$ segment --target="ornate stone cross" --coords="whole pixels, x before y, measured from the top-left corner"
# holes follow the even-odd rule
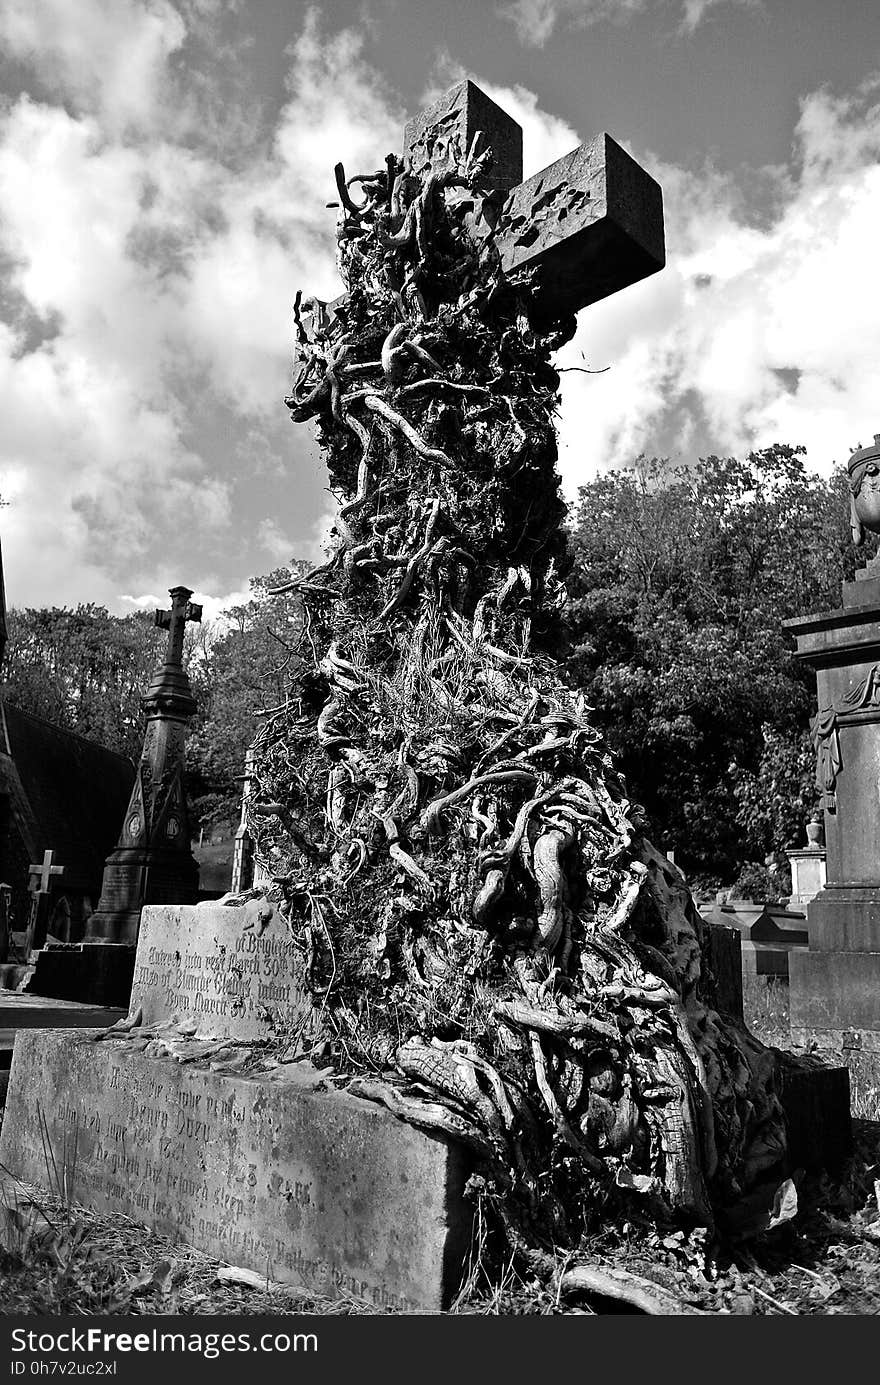
[[[466,154],[480,133],[476,154],[490,145],[494,157],[486,175],[486,190],[494,192],[495,214],[491,228],[505,274],[523,270],[535,273],[531,301],[542,317],[564,317],[664,268],[665,259],[662,188],[605,132],[522,182],[522,128],[469,79],[448,91],[436,104],[405,125],[404,156],[413,171],[442,171],[455,159],[456,149]]]
[[[172,598],[172,606],[170,610],[156,610],[154,619],[156,626],[168,631],[165,659],[166,664],[180,665],[182,660],[185,625],[188,621],[201,622],[203,606],[188,601],[193,591],[182,586],[177,586],[168,592]]]
[[[50,891],[51,877],[63,875],[64,871],[63,866],[53,864],[54,858],[54,851],[46,849],[44,853],[42,864],[29,864],[29,875],[38,877],[37,890],[44,893]]]

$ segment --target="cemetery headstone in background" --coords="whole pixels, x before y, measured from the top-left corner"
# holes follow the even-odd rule
[[[141,910],[145,902],[195,902],[198,896],[198,868],[192,854],[184,781],[184,744],[186,724],[197,708],[182,660],[185,622],[201,619],[201,607],[190,602],[191,591],[184,587],[171,588],[172,608],[155,612],[156,625],[168,631],[165,655],[141,701],[147,720],[143,751],[125,812],[117,819],[118,845],[106,860],[98,906],[86,922],[84,938],[74,946],[46,948],[38,954],[29,989],[45,996],[128,1008]]]
[[[807,906],[810,951],[791,956],[791,1037],[797,1045],[811,1044],[844,1060],[869,1083],[876,1084],[880,1068],[880,800],[878,793],[878,764],[880,760],[880,568],[875,560],[843,586],[843,606],[786,622],[797,643],[797,656],[816,671],[818,710],[812,728],[817,754],[817,782],[824,814],[828,874],[822,889]],[[855,452],[849,462],[854,535],[858,542],[866,529],[880,532],[880,434],[872,446]]]

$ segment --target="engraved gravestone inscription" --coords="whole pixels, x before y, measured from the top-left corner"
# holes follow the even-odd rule
[[[247,1039],[268,1038],[297,1027],[311,1012],[311,1000],[304,986],[304,960],[281,915],[263,899],[243,905],[148,906],[143,910],[135,967],[130,1014],[140,1013],[141,1024],[152,1025],[167,1019],[192,1019],[198,1035]]]

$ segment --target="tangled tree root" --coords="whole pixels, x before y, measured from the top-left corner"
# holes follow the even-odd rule
[[[553,660],[561,638],[565,545],[553,423],[558,381],[549,356],[571,328],[531,321],[529,283],[504,280],[487,226],[483,185],[491,155],[476,144],[449,173],[419,176],[390,156],[382,170],[346,181],[340,167],[339,267],[349,293],[335,311],[314,300],[296,299],[297,364],[288,406],[295,422],[314,419],[340,505],[332,554],[299,583],[305,663],[286,704],[265,715],[256,744],[256,779],[250,809],[258,860],[303,952],[319,1035],[357,1091],[427,1130],[462,1141],[474,1152],[537,1256],[548,1245],[571,1247],[597,1218],[640,1216],[708,1226],[716,1208],[779,1170],[786,1152],[773,1055],[713,1006],[713,981],[703,962],[704,928],[678,869],[655,851],[579,695],[562,684]]]

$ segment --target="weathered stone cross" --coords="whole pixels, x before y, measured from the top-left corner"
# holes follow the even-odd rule
[[[169,590],[172,601],[171,610],[155,610],[155,626],[169,631],[166,648],[165,659],[166,664],[181,665],[182,661],[185,624],[189,621],[200,622],[202,617],[202,606],[190,602],[191,590],[181,586]]]
[[[54,851],[46,849],[44,853],[42,864],[29,864],[29,875],[38,877],[37,889],[44,893],[49,891],[52,876],[61,876],[64,872],[64,867],[53,864]]]
[[[564,317],[662,269],[665,263],[662,188],[605,132],[522,182],[522,128],[470,80],[465,80],[446,93],[436,104],[406,124],[403,153],[413,171],[442,171],[455,158],[456,148],[467,153],[477,132],[483,132],[476,153],[491,145],[494,160],[486,175],[487,188],[500,193],[503,204],[494,234],[504,272],[531,270],[536,274],[531,301],[542,317]]]

